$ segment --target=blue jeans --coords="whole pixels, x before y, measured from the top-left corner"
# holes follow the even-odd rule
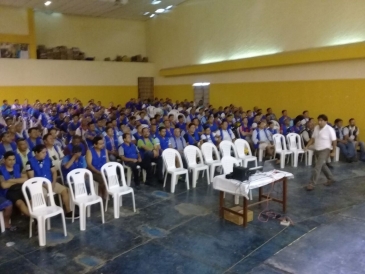
[[[347,144],[343,143],[337,143],[337,145],[340,149],[341,154],[343,154],[347,160],[354,158],[356,155],[355,149],[354,145],[350,142],[347,142]]]

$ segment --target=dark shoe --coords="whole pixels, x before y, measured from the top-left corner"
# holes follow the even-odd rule
[[[352,163],[353,161],[354,160],[350,158],[346,160],[348,164],[349,163]]]
[[[67,213],[65,215],[66,220],[67,219],[72,219],[72,211],[71,211]],[[75,213],[74,219],[78,219],[79,218],[79,214],[80,213],[76,212]]]
[[[306,188],[307,191],[312,191],[314,189],[314,185],[312,184],[308,184],[308,186]]]
[[[330,186],[335,182],[333,180],[329,180],[325,183],[323,184],[326,186]]]

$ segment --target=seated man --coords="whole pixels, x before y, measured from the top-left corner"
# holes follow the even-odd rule
[[[134,181],[135,187],[138,191],[140,188],[140,183],[139,170],[136,166],[140,165],[140,167],[145,169],[148,170],[146,181],[145,184],[150,185],[151,185],[150,181],[151,181],[153,175],[151,173],[152,169],[150,167],[142,165],[142,159],[140,155],[137,147],[132,143],[131,136],[129,133],[125,133],[124,132],[123,137],[124,142],[122,144],[119,148],[119,154],[125,165],[130,167],[132,171],[134,177]]]
[[[56,167],[60,167],[61,162],[64,156],[64,155],[60,147],[59,147],[54,144],[54,140],[53,136],[49,133],[45,135],[44,134],[43,141],[47,149],[47,153],[48,155],[56,166]]]
[[[178,126],[182,131],[186,131],[187,129],[186,130],[187,125],[184,121],[184,116],[182,115],[178,115],[178,123],[177,121],[176,126]]]
[[[343,131],[344,139],[348,141],[354,145],[355,151],[356,153],[357,145],[359,145],[361,154],[360,156],[360,160],[363,161],[365,161],[365,147],[364,142],[360,141],[358,136],[360,132],[358,127],[356,125],[355,119],[351,118],[349,121],[349,125],[343,128]],[[355,156],[357,156],[356,154],[355,152]]]
[[[169,138],[166,134],[166,128],[164,127],[160,127],[159,129],[159,133],[158,137],[160,145],[161,152],[168,148],[171,148],[171,143]]]
[[[42,139],[40,137],[40,133],[37,127],[33,127],[28,129],[28,136],[29,136],[27,140],[29,149],[32,150],[37,145],[43,144],[42,143]]]
[[[11,137],[9,133],[10,132],[4,132],[0,137],[1,141],[0,146],[0,157],[3,157],[4,154],[9,151],[15,151],[17,147],[15,142],[12,142]]]
[[[285,120],[287,119],[291,120],[289,116],[288,118],[288,115],[287,110],[283,110],[282,112],[282,116],[278,119],[280,120],[278,121],[280,126],[284,124]]]
[[[200,142],[200,137],[196,131],[196,127],[194,123],[190,123],[188,126],[188,131],[184,136],[184,138],[187,144],[197,146],[199,147],[201,143]]]
[[[78,145],[72,147],[71,154],[65,156],[62,160],[61,167],[62,165],[62,174],[66,182],[67,175],[69,172],[77,168],[86,168],[87,166],[85,156],[82,156],[82,147]]]
[[[290,127],[291,120],[288,116],[286,119],[285,117],[283,124],[281,124],[281,134],[285,136],[292,132],[292,130],[293,130],[291,126]]]
[[[24,173],[26,172],[26,163],[27,163],[29,158],[33,157],[33,152],[28,149],[28,144],[25,139],[21,138],[20,137],[17,141],[16,160],[16,164],[18,164],[21,169],[21,172]]]
[[[86,147],[82,141],[82,140],[81,136],[76,135],[72,138],[71,143],[68,144],[64,150],[64,155],[70,155],[74,146],[80,146],[82,149],[82,155],[85,156],[86,154]]]
[[[148,128],[143,128],[142,132],[143,136],[143,138],[139,140],[137,144],[139,149],[140,154],[145,166],[151,167],[147,169],[147,177],[152,171],[151,166],[151,162],[155,162],[157,165],[157,176],[159,181],[161,182],[163,181],[162,166],[163,162],[159,152],[159,145],[155,140],[151,138],[150,133]],[[152,175],[151,177],[148,178],[152,178]]]
[[[214,134],[212,133],[209,125],[204,125],[204,133],[201,135],[201,139],[204,144],[206,142],[211,143],[215,145],[217,144]]]
[[[96,130],[95,129],[95,123],[91,121],[91,122],[88,123],[88,130],[86,131],[84,136],[86,141],[87,145],[89,148],[93,146],[93,139],[98,135]]]
[[[305,128],[302,130],[301,134],[303,138],[304,146],[306,146],[312,137],[313,132],[315,124],[314,126],[314,124],[313,119],[310,119],[306,124]],[[314,145],[311,145],[313,146],[308,147],[309,150],[314,150]]]
[[[294,125],[290,128],[290,132],[293,133],[300,134],[300,133],[302,130],[302,123],[301,119],[297,119],[297,117],[294,121]],[[287,134],[283,134],[284,136]],[[288,135],[288,132],[287,133]]]
[[[267,130],[265,121],[262,121],[258,123],[258,127],[253,131],[252,138],[254,145],[256,149],[266,150],[266,156],[272,156],[274,152],[275,147],[272,144],[272,137],[269,131]]]
[[[105,140],[105,145],[108,152],[108,154],[110,161],[115,161],[119,158],[118,149],[118,139],[116,138],[115,137],[113,129],[114,128],[108,127],[106,129],[106,134],[104,138]]]
[[[268,129],[267,127],[268,131],[272,134],[270,135],[274,135],[278,133],[276,127],[275,129],[275,125],[274,122],[270,121],[269,123],[268,121]]]
[[[30,215],[29,211],[26,204],[22,191],[22,185],[27,179],[26,174],[22,174],[20,166],[16,164],[16,156],[13,151],[5,152],[4,159],[4,164],[0,168],[0,181],[1,187],[6,193],[6,198],[12,202],[20,211],[23,214],[29,217]]]
[[[347,162],[352,163],[355,159],[356,161],[355,153],[356,155],[355,148],[352,143],[347,140],[344,140],[342,122],[344,122],[340,119],[336,119],[334,122],[334,128],[336,135],[337,141],[337,145],[340,149],[340,153],[342,153],[345,157]]]
[[[224,140],[234,142],[236,138],[234,134],[231,129],[228,128],[228,122],[224,120],[221,125],[221,129],[218,131],[218,135],[219,135],[222,142]]]
[[[70,199],[68,189],[64,186],[60,184],[56,181],[57,179],[57,172],[53,163],[51,159],[47,155],[47,148],[43,145],[36,145],[33,150],[35,155],[31,158],[29,160],[26,165],[26,170],[28,178],[41,177],[47,178],[48,180],[52,182],[52,189],[55,194],[60,194],[66,211],[65,218],[72,218],[72,212],[70,208],[70,204],[69,199]],[[75,212],[75,216],[77,215]]]
[[[109,161],[108,155],[105,148],[105,144],[104,139],[100,136],[96,136],[93,141],[93,147],[89,148],[86,153],[86,157],[87,167],[92,173],[93,175],[93,180],[97,182],[99,185],[99,194],[102,198],[106,197],[107,193],[105,191],[105,187],[102,175],[101,174],[101,167]]]
[[[184,155],[183,150],[184,152],[184,148],[188,145],[183,137],[181,137],[181,130],[177,125],[174,130],[174,134],[173,137],[170,138],[171,146],[171,147],[175,149],[182,155]]]

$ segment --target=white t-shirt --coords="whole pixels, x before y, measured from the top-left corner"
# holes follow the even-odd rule
[[[234,141],[232,140],[236,137],[235,136],[232,131],[231,129],[226,129],[228,130],[222,130],[222,132],[221,130],[222,134],[220,134],[220,131],[217,131],[219,132],[219,135],[221,135],[221,139],[222,141],[225,140],[230,141]]]
[[[314,129],[313,135],[312,136],[315,140],[314,146],[315,150],[333,149],[332,148],[332,142],[337,140],[335,131],[334,130],[331,126],[327,125],[325,125],[322,129],[317,125]]]

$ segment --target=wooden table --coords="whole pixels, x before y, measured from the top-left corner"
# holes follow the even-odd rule
[[[243,218],[243,226],[246,227],[247,225],[247,220],[248,208],[263,203],[270,201],[273,201],[282,204],[282,209],[284,213],[286,212],[287,200],[287,177],[284,177],[280,179],[273,182],[272,184],[276,184],[282,182],[283,188],[282,196],[282,200],[276,198],[272,198],[267,194],[263,194],[263,186],[259,188],[259,201],[251,204],[248,204],[248,200],[244,195],[243,198],[243,212],[242,214],[224,206],[224,191],[220,191],[219,208],[220,206],[220,218],[224,218],[224,211],[227,211],[235,215],[237,215]]]

